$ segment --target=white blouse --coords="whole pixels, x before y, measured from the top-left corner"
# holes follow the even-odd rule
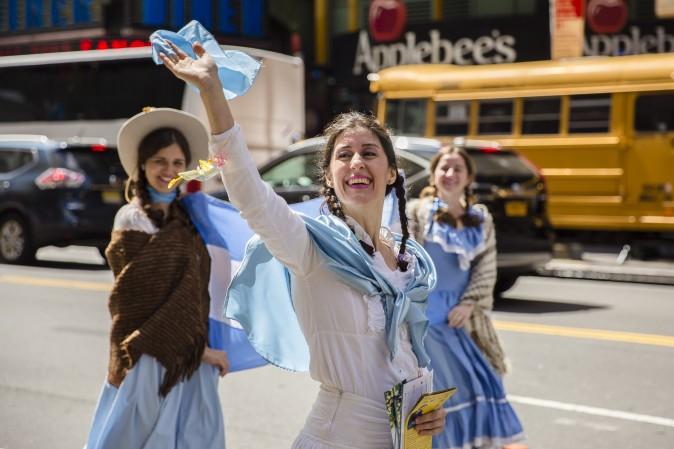
[[[327,386],[368,398],[383,403],[385,391],[404,379],[418,377],[420,370],[408,336],[406,324],[401,325],[399,331],[400,344],[395,358],[391,359],[385,336],[385,317],[380,298],[364,296],[338,278],[325,264],[311,239],[303,221],[261,178],[248,150],[242,133],[238,124],[226,132],[212,137],[211,151],[224,157],[226,161],[221,169],[222,177],[231,200],[254,231],[262,238],[270,252],[290,269],[294,276],[293,300],[299,323],[310,350],[310,374],[313,379]],[[374,262],[378,270],[398,287],[406,285],[413,276],[412,268],[406,272],[389,269],[380,253],[375,253]],[[361,239],[370,239],[355,221],[348,220]],[[386,240],[392,245],[390,234]]]
[[[135,197],[131,202],[121,207],[116,213],[113,225],[113,231],[132,230],[143,232],[149,234],[154,234],[158,232],[158,229],[141,207],[139,199]]]

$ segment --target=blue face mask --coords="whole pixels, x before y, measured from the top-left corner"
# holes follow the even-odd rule
[[[147,188],[150,198],[151,203],[170,203],[177,198],[177,189],[172,190],[167,193],[162,193],[158,191],[152,187],[148,185]]]

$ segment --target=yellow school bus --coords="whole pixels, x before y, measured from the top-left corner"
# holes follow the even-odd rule
[[[370,76],[370,90],[378,95],[377,116],[398,134],[433,136],[442,140],[457,136],[495,140],[505,147],[516,149],[541,169],[548,186],[550,219],[557,231],[571,235],[598,235],[593,231],[608,231],[612,237],[652,239],[674,238],[674,54],[645,55],[515,63],[484,66],[422,65],[407,65],[388,68]]]

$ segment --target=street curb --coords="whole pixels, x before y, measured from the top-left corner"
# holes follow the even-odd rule
[[[553,259],[544,266],[538,269],[537,273],[542,276],[579,279],[603,280],[623,282],[629,282],[646,283],[664,285],[674,285],[674,264],[672,268],[659,266],[649,266],[647,262],[643,262],[637,266],[628,264],[622,265],[602,264],[580,260],[564,259]]]

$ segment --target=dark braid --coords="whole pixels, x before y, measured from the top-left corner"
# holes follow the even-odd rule
[[[139,173],[138,179],[134,184],[134,193],[139,198],[142,208],[150,220],[154,223],[157,228],[159,228],[163,225],[165,217],[162,210],[152,208],[149,193],[147,187],[148,183],[144,171],[140,170]]]
[[[325,185],[321,189],[321,195],[324,197],[330,213],[343,220],[345,220],[345,215],[342,209],[338,199],[333,188]]]
[[[395,189],[396,195],[398,202],[398,209],[401,227],[402,237],[397,258],[399,269],[404,272],[408,270],[408,261],[404,258],[407,242],[409,235],[409,230],[408,219],[406,213],[406,192],[404,182],[404,177],[399,172],[393,185]]]

